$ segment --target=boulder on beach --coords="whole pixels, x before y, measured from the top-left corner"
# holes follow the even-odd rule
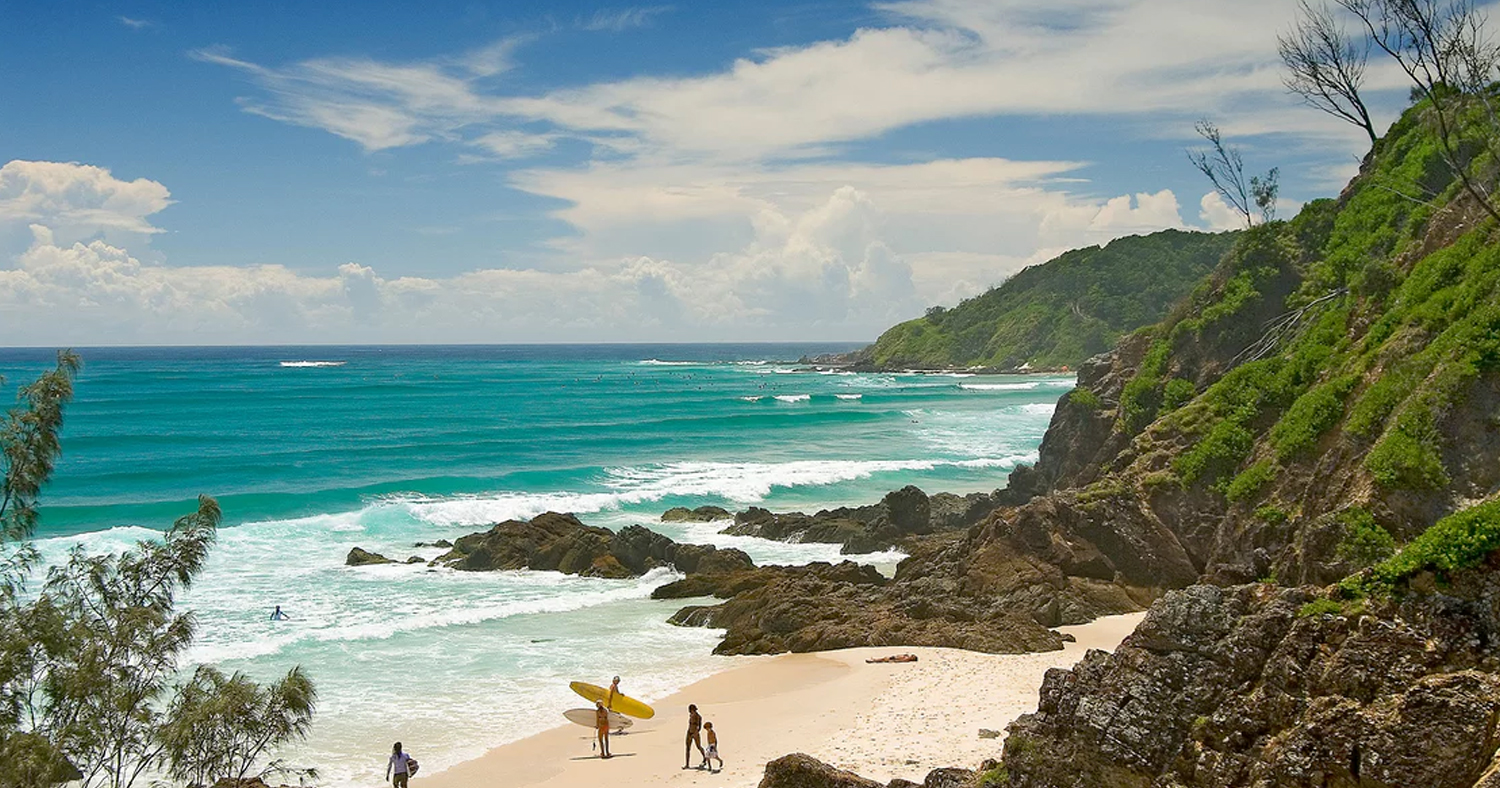
[[[886,788],[882,784],[834,767],[802,753],[794,753],[768,762],[758,788]]]
[[[360,566],[397,563],[395,561],[377,553],[370,552],[356,546],[351,549],[346,558],[345,566]]]

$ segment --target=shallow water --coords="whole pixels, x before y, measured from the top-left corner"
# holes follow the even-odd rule
[[[200,635],[189,657],[267,679],[300,663],[319,685],[321,700],[316,732],[295,760],[319,765],[329,786],[367,782],[381,771],[390,742],[400,738],[432,770],[561,722],[560,711],[581,704],[565,681],[624,675],[627,692],[650,700],[726,666],[710,653],[719,633],[664,624],[680,603],[649,601],[651,589],[674,578],[666,571],[623,582],[526,572],[467,574],[411,566],[343,567],[344,556],[356,545],[401,559],[440,553],[413,543],[454,538],[499,520],[556,509],[609,528],[641,523],[675,539],[741,547],[762,563],[838,560],[838,546],[785,544],[717,534],[713,524],[661,524],[658,514],[673,505],[804,509],[868,502],[903,484],[960,492],[994,489],[1017,462],[1032,461],[1054,406],[1073,378],[817,373],[784,362],[837,345],[115,349],[88,350],[64,437],[65,454],[46,496],[39,546],[53,558],[78,542],[94,550],[119,549],[191,509],[199,492],[218,497],[227,522],[204,576],[183,602],[199,616]],[[14,385],[44,368],[46,353],[0,350],[0,372]],[[266,619],[277,603],[294,617],[274,625]],[[898,553],[863,559],[891,569]]]

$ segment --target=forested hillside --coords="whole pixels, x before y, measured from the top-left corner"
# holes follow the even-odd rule
[[[1236,233],[1211,234],[1169,230],[1119,239],[1103,247],[1081,248],[1021,271],[997,287],[947,310],[936,306],[926,316],[894,326],[858,355],[862,362],[884,368],[929,368],[959,366],[1018,367],[1027,363],[1034,367],[1076,366],[1084,360],[1111,347],[1121,335],[1164,318],[1171,305],[1192,291],[1216,265],[1235,239]]]

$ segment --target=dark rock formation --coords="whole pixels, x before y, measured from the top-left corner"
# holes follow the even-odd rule
[[[758,788],[886,788],[881,784],[833,767],[804,754],[796,753],[768,762]]]
[[[888,493],[879,503],[860,507],[841,507],[808,515],[800,512],[774,513],[760,507],[752,507],[734,516],[734,524],[725,529],[724,533],[783,541],[840,544],[845,555],[874,552],[904,544],[911,537],[964,528],[981,520],[999,505],[998,494],[977,493],[962,497],[944,492],[930,497],[914,485]]]
[[[802,753],[796,753],[768,762],[759,788],[971,788],[976,785],[979,776],[969,769],[943,768],[932,770],[921,784],[898,778],[885,785],[837,768]]]
[[[667,510],[662,514],[660,519],[664,522],[707,522],[733,519],[734,515],[721,507],[715,506],[701,506],[693,509],[689,509],[685,507],[674,507]]]
[[[871,567],[845,562],[835,565],[820,562],[801,567],[767,567],[718,575],[698,574],[656,590],[655,598],[679,598],[712,594],[729,600],[713,606],[689,606],[672,616],[672,624],[726,628],[726,635],[715,651],[722,654],[759,654],[812,651],[865,646],[945,646],[999,654],[1061,649],[1061,638],[1029,617],[973,599],[946,599],[906,595]]]
[[[377,553],[373,553],[356,546],[351,549],[346,558],[345,566],[358,566],[388,564],[396,563],[395,561]]]
[[[610,578],[634,577],[658,566],[673,565],[685,573],[701,571],[727,572],[753,568],[754,564],[743,551],[696,545],[680,545],[641,526],[629,526],[617,532],[585,525],[572,515],[547,512],[527,521],[512,520],[495,525],[487,531],[468,535],[457,540],[450,552],[438,558],[436,562],[463,571],[482,571],[528,569]]]
[[[1155,604],[1136,632],[1112,655],[1092,651],[1075,669],[1048,672],[1037,713],[1014,722],[1004,752],[1010,787],[1023,788],[1170,786],[1174,788],[1231,788],[1257,786],[1332,786],[1472,788],[1495,769],[1500,733],[1500,574],[1473,573],[1455,584],[1454,595],[1418,594],[1337,615],[1303,607],[1319,593],[1311,588],[1280,589],[1262,584],[1225,588],[1200,585],[1169,594]]]
[[[453,545],[449,540],[444,539],[440,539],[430,543],[424,542],[418,542],[413,545],[418,548],[424,547],[431,547],[447,549],[451,549]]]

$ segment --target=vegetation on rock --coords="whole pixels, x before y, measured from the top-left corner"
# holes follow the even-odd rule
[[[1232,233],[1210,234],[1169,230],[1148,235],[1122,238],[1107,245],[1070,251],[1048,262],[1025,269],[984,294],[967,299],[951,309],[935,307],[925,316],[890,328],[858,357],[882,368],[978,366],[1012,368],[1027,364],[1042,368],[1074,367],[1093,355],[1108,350],[1121,335],[1162,319],[1168,307],[1194,288],[1217,264],[1236,236]]]

